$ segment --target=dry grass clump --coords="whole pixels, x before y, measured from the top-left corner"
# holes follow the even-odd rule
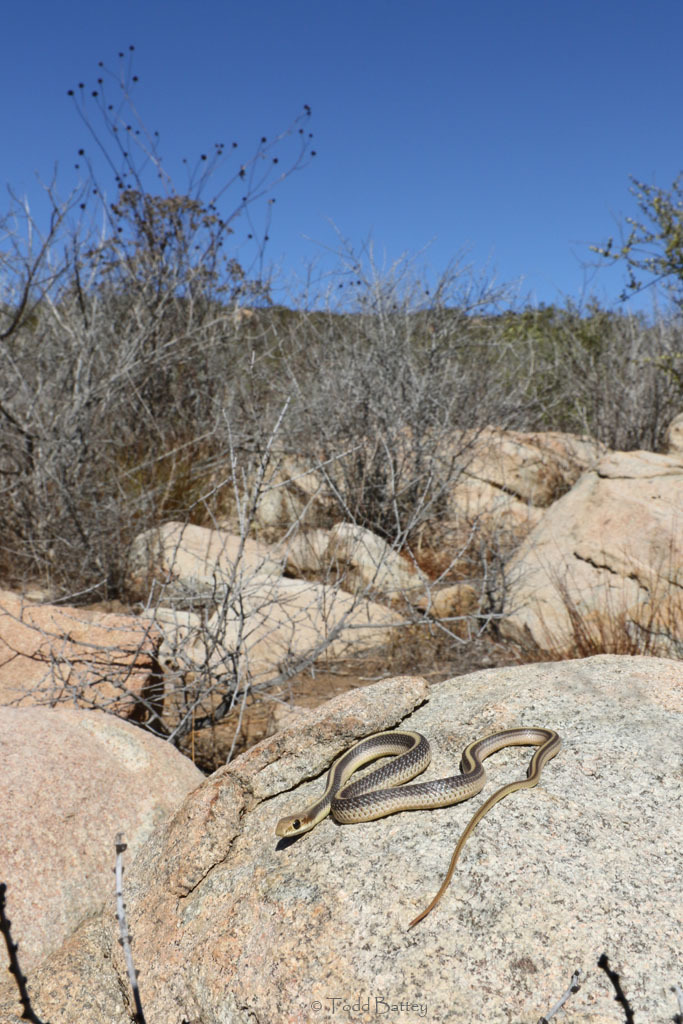
[[[603,654],[683,658],[683,590],[666,574],[653,575],[655,581],[647,600],[634,605],[616,590],[607,591],[603,607],[587,609],[563,578],[555,577],[554,586],[570,625],[571,639],[553,632],[547,621],[541,620],[547,639],[542,646],[527,642],[520,644],[522,661],[565,660]]]

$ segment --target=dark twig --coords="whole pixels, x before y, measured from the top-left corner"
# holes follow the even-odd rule
[[[580,971],[577,968],[572,975],[569,986],[558,1002],[550,1009],[546,1015],[539,1018],[538,1024],[548,1024],[551,1018],[557,1014],[571,995],[577,992],[581,987],[579,980]]]
[[[123,833],[118,833],[116,839],[116,865],[115,869],[117,918],[119,923],[120,937],[119,941],[123,949],[127,969],[135,1004],[135,1012],[132,1019],[138,1024],[145,1024],[145,1019],[142,1007],[137,979],[137,973],[134,966],[131,947],[131,936],[128,929],[125,913],[125,906],[123,896],[123,853],[128,846],[123,841]]]
[[[27,979],[21,971],[17,954],[19,944],[12,941],[10,928],[11,922],[5,911],[7,884],[0,882],[0,930],[4,937],[7,948],[10,963],[9,968],[10,973],[14,975],[23,1009],[21,1019],[29,1021],[33,1024],[46,1024],[33,1011],[26,985]]]
[[[621,1004],[624,1009],[626,1024],[633,1024],[635,1018],[630,1005],[622,989],[620,981],[620,977],[618,973],[610,969],[607,955],[603,953],[597,962],[597,966],[604,970],[613,986],[616,994],[614,1000]]]
[[[679,1012],[673,1016],[673,1024],[683,1024],[683,990],[678,984],[674,984],[671,989],[677,997]]]

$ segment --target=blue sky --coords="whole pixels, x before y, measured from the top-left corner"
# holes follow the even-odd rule
[[[609,305],[617,300],[625,276],[620,269],[590,274],[588,246],[615,233],[617,219],[636,210],[628,190],[630,174],[667,188],[683,165],[681,41],[683,37],[683,4],[678,0],[519,0],[515,3],[498,0],[350,0],[334,4],[320,0],[215,0],[95,3],[90,0],[37,0],[21,5],[16,1],[3,9],[3,37],[0,178],[40,208],[34,172],[49,176],[56,162],[63,191],[73,182],[75,153],[87,137],[65,92],[80,80],[94,86],[99,59],[116,70],[117,52],[135,44],[136,103],[146,125],[161,132],[161,152],[172,170],[220,140],[239,140],[241,153],[250,154],[261,135],[273,136],[310,103],[317,156],[309,166],[278,186],[267,255],[285,278],[303,274],[312,262],[322,269],[333,266],[338,231],[358,248],[371,237],[378,263],[412,253],[436,275],[464,249],[477,269],[487,265],[500,281],[519,282],[520,293],[536,301],[580,300],[592,292]]]

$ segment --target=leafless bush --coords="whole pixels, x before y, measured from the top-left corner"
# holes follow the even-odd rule
[[[666,372],[667,361],[683,351],[683,323],[661,319],[649,326],[636,316],[623,316],[611,320],[595,350],[581,345],[578,339],[568,332],[566,354],[568,377],[572,382],[571,411],[581,431],[617,450],[659,450],[669,421],[681,410],[683,390],[673,376]]]
[[[62,201],[53,182],[46,187],[52,217],[41,235],[26,206],[11,195],[0,256],[0,336],[4,350],[0,378],[0,576],[7,585],[36,580],[58,601],[136,596],[165,636],[170,665],[163,694],[140,694],[148,727],[178,743],[243,711],[255,694],[276,691],[302,670],[343,654],[345,636],[383,631],[359,620],[370,600],[383,600],[392,632],[414,639],[422,629],[461,647],[494,628],[505,607],[505,564],[510,546],[500,531],[487,536],[475,522],[456,527],[449,520],[453,492],[486,426],[584,431],[615,447],[656,446],[680,399],[680,325],[590,311],[510,312],[510,292],[458,262],[429,287],[410,259],[381,270],[369,249],[358,253],[342,241],[338,271],[326,293],[298,295],[293,310],[273,305],[262,262],[274,187],[312,156],[307,109],[281,137],[261,141],[246,162],[222,143],[196,161],[182,190],[175,189],[159,157],[156,138],[137,117],[131,98],[133,79],[124,59],[119,78],[103,71],[92,93],[79,86],[73,99],[94,147],[79,151],[80,184]],[[164,580],[133,596],[128,570],[133,543],[169,523],[231,525],[239,549],[202,587],[179,596]],[[341,524],[375,534],[384,544],[369,577],[352,581],[355,571],[328,557],[306,583],[282,575],[287,550],[307,528]],[[396,558],[422,579],[422,600],[382,596],[379,580]],[[236,228],[243,213],[248,236],[256,235],[250,212],[259,199],[266,212],[254,260],[246,268],[237,259]],[[271,579],[246,558],[247,547],[259,533],[280,544],[281,566]],[[446,584],[462,585],[467,601],[435,614],[436,598]],[[283,518],[268,534],[264,508],[277,500]],[[255,654],[266,644],[279,652],[266,663]]]
[[[229,759],[236,748],[246,707],[256,697],[283,701],[289,682],[304,671],[387,651],[405,636],[410,644],[421,631],[462,646],[480,637],[501,612],[488,599],[487,588],[500,567],[489,567],[480,582],[476,606],[434,618],[432,602],[441,582],[415,570],[411,593],[391,589],[393,575],[407,564],[399,555],[398,540],[392,546],[369,532],[354,535],[353,545],[366,567],[360,577],[351,563],[340,562],[332,547],[321,555],[315,579],[307,581],[283,576],[288,550],[305,524],[305,508],[289,525],[279,545],[255,547],[252,539],[257,512],[263,499],[278,482],[278,461],[273,458],[290,409],[284,407],[264,453],[245,463],[244,454],[233,449],[223,479],[213,486],[232,490],[237,533],[233,537],[216,531],[212,536],[215,546],[197,555],[195,564],[203,566],[200,577],[180,567],[188,528],[180,525],[165,535],[173,540],[162,565],[148,580],[144,613],[165,636],[161,659],[166,662],[163,709],[147,701],[147,727],[184,747],[192,746],[202,730],[211,732],[221,757]],[[156,564],[152,540],[148,562]],[[217,727],[231,725],[218,738]]]
[[[683,358],[683,321],[658,315],[650,324],[642,315],[608,311],[593,303],[583,310],[570,303],[566,309],[544,308],[509,317],[505,333],[511,345],[510,374],[523,385],[520,427],[529,430],[562,430],[589,436],[615,450],[660,450],[668,424],[683,406],[683,378],[680,372]]]
[[[413,568],[413,577],[404,582],[409,563],[395,546],[366,531],[350,534],[352,557],[343,559],[331,548],[322,554],[315,580],[293,579],[282,574],[290,549],[305,520],[305,509],[288,528],[279,546],[266,547],[252,540],[258,507],[277,479],[272,457],[289,409],[285,408],[262,454],[247,460],[242,450],[232,449],[221,479],[215,479],[198,503],[209,505],[224,489],[232,492],[236,534],[198,529],[188,523],[166,524],[138,536],[130,569],[142,597],[139,639],[128,658],[108,646],[106,639],[79,647],[65,641],[60,623],[50,633],[39,629],[38,648],[49,655],[43,678],[31,690],[31,701],[53,705],[65,703],[119,713],[124,705],[135,704],[135,719],[151,731],[197,756],[199,763],[212,770],[238,750],[246,708],[256,699],[285,702],[290,681],[303,672],[367,657],[396,660],[398,648],[412,646],[424,658],[419,639],[464,647],[474,642],[501,613],[489,600],[488,588],[501,567],[485,566],[473,606],[434,614],[435,600],[447,567],[433,579]],[[156,668],[146,683],[140,686],[141,657],[160,634],[163,642],[153,648]],[[451,558],[456,561],[463,551],[453,551]],[[365,564],[359,572],[355,555]],[[30,628],[29,614],[21,622]]]
[[[176,189],[162,165],[157,139],[138,118],[130,93],[136,80],[123,54],[119,76],[103,68],[92,93],[82,84],[70,91],[93,147],[79,149],[80,183],[66,200],[60,199],[54,182],[45,189],[51,212],[43,235],[26,206],[10,194],[10,210],[2,220],[3,250],[0,259],[0,338],[4,339],[0,393],[0,508],[4,527],[0,550],[0,572],[10,583],[37,577],[58,596],[87,591],[91,597],[115,596],[121,592],[126,549],[136,531],[169,510],[187,507],[198,459],[217,449],[212,426],[227,404],[242,367],[237,311],[243,302],[263,302],[269,285],[257,275],[266,239],[257,240],[255,262],[245,270],[227,248],[242,214],[250,239],[255,232],[249,211],[259,199],[271,205],[273,188],[310,158],[309,108],[278,138],[260,141],[246,161],[221,143],[198,159],[182,191]],[[231,209],[227,200],[237,190]]]
[[[518,393],[500,371],[505,352],[499,332],[481,327],[477,314],[495,309],[508,294],[485,278],[476,280],[470,268],[456,265],[444,274],[433,291],[425,288],[411,260],[404,260],[383,272],[375,266],[371,254],[341,253],[337,279],[351,294],[339,301],[336,287],[325,295],[300,298],[298,308],[315,305],[316,311],[289,316],[271,324],[270,360],[263,363],[262,391],[291,398],[291,412],[284,430],[284,445],[306,465],[323,464],[322,476],[340,518],[373,530],[393,545],[405,546],[425,523],[442,518],[448,494],[466,466],[479,430],[491,421],[504,426],[514,415]],[[272,373],[272,351],[277,353],[277,373]]]

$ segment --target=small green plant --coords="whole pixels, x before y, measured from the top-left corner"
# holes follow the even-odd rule
[[[640,211],[641,218],[626,216],[627,232],[622,232],[621,242],[615,245],[613,237],[603,245],[591,246],[591,250],[610,262],[624,262],[629,278],[622,294],[622,300],[658,283],[664,283],[678,309],[683,308],[683,172],[675,178],[669,189],[659,188],[632,177],[630,189]]]

